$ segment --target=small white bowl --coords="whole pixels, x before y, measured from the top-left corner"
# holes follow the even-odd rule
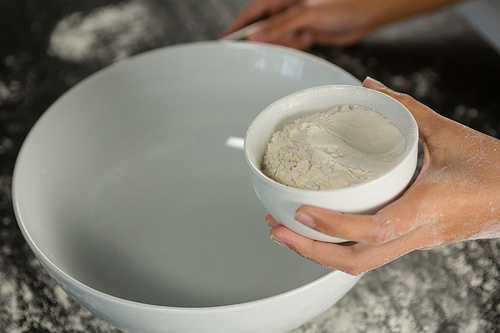
[[[282,224],[301,235],[317,240],[329,242],[342,242],[346,240],[326,235],[305,226],[294,219],[295,211],[303,205],[310,205],[347,213],[374,213],[401,195],[410,182],[416,170],[418,147],[418,128],[415,120],[407,108],[394,98],[374,90],[352,85],[329,85],[310,88],[291,94],[271,104],[255,118],[246,133],[244,150],[255,192],[269,213]],[[358,185],[332,190],[307,190],[290,187],[279,183],[264,175],[261,169],[264,154],[273,133],[299,118],[336,106],[359,105],[375,110],[398,127],[404,136],[406,143],[403,155],[398,163],[391,170],[377,178]]]

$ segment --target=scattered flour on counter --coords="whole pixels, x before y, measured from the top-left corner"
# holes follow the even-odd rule
[[[147,2],[136,0],[97,8],[86,14],[79,12],[72,13],[59,21],[51,35],[48,53],[61,59],[77,63],[96,60],[107,63],[125,58],[135,53],[143,45],[154,45],[155,40],[164,34],[165,25],[160,18],[156,16],[152,9],[147,6]]]
[[[404,137],[397,127],[377,112],[361,106],[338,106],[326,112],[321,112],[299,119],[273,134],[264,157],[263,166],[263,172],[269,177],[281,183],[292,187],[315,190],[324,190],[340,188],[362,183],[378,177],[388,171],[401,157],[405,147],[405,141]]]

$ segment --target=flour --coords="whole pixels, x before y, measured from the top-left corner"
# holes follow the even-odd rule
[[[153,9],[148,6],[148,2],[137,0],[134,0],[96,8],[89,13],[75,12],[67,16],[58,22],[50,37],[48,53],[63,60],[78,63],[84,63],[88,61],[99,61],[107,63],[125,58],[149,46],[155,46],[165,31],[165,23],[159,15],[155,15]]]
[[[405,147],[405,141],[404,137],[397,127],[377,112],[360,106],[342,106],[299,119],[273,134],[266,151],[263,162],[263,172],[269,177],[281,183],[292,187],[315,190],[324,190],[341,188],[359,184],[378,177],[392,168],[401,157]]]

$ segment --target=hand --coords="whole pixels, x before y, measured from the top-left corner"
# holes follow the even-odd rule
[[[380,91],[398,100],[410,110],[416,119],[424,146],[424,163],[419,176],[401,197],[373,215],[344,214],[315,207],[305,206],[298,209],[295,218],[300,222],[328,235],[353,241],[345,244],[337,244],[315,241],[304,237],[281,225],[268,214],[266,220],[271,229],[271,238],[306,258],[328,267],[356,275],[378,267],[416,249],[430,249],[446,244],[468,240],[500,237],[500,141],[439,115],[410,96],[393,91],[368,77],[362,85]]]
[[[314,44],[333,45],[347,45],[359,41],[371,31],[385,24],[432,9],[457,0],[301,0],[256,0],[241,11],[221,35],[224,36],[259,20],[266,19],[261,24],[261,30],[249,36],[249,40],[253,41],[274,43],[300,49],[307,49]]]

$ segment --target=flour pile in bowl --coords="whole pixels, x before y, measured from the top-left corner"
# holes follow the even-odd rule
[[[298,119],[273,134],[265,153],[262,168],[265,175],[282,184],[297,188],[315,190],[325,190],[342,188],[366,182],[382,175],[393,167],[403,154],[405,146],[405,138],[399,129],[390,121],[374,110],[359,106],[337,106],[330,110]]]

